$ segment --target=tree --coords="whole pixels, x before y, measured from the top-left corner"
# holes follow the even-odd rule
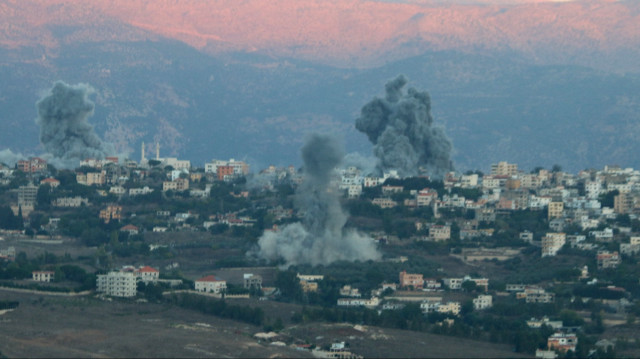
[[[41,185],[38,189],[36,198],[38,206],[43,207],[48,207],[50,204],[52,199],[51,198],[51,188],[49,184],[43,184],[45,185]]]
[[[461,285],[462,289],[467,292],[472,292],[476,290],[477,288],[477,283],[476,285],[475,281],[469,280],[465,280]]]

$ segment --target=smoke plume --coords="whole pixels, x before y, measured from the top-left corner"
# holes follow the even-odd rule
[[[323,135],[311,135],[301,150],[304,164],[304,181],[296,191],[295,206],[305,211],[302,222],[287,225],[277,232],[265,232],[259,240],[255,256],[270,260],[284,259],[286,266],[301,264],[319,265],[341,260],[351,261],[377,259],[381,257],[372,239],[351,229],[344,229],[348,217],[339,203],[337,195],[330,187],[330,181],[333,170],[341,161],[344,155],[341,147],[333,138]]]
[[[60,167],[72,168],[78,165],[80,160],[88,158],[102,159],[115,152],[113,146],[109,143],[104,142],[97,136],[87,119],[94,114],[94,103],[87,97],[94,92],[92,87],[86,84],[70,85],[58,80],[46,96],[39,100],[36,104],[38,115],[36,122],[40,127],[40,141],[46,151],[54,157],[49,161]]]
[[[0,151],[0,164],[4,164],[8,166],[13,166],[20,160],[26,159],[25,158],[25,156],[20,153],[14,153],[9,149],[5,149]]]
[[[431,101],[428,93],[409,88],[406,94],[402,91],[408,80],[401,75],[385,84],[386,94],[385,99],[375,98],[361,109],[361,115],[356,121],[356,128],[367,135],[374,146],[374,153],[378,160],[377,166],[380,171],[397,170],[402,177],[414,176],[424,171],[433,176],[440,177],[452,169],[450,157],[452,146],[441,127],[434,126],[431,114]]]

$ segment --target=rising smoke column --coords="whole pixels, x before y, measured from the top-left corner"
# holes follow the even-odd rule
[[[257,250],[252,254],[268,260],[284,260],[287,266],[301,264],[319,265],[341,260],[351,261],[377,259],[381,257],[372,239],[353,230],[344,228],[348,217],[340,205],[336,192],[331,192],[330,183],[332,170],[341,162],[344,155],[341,148],[333,138],[323,135],[311,135],[301,150],[304,164],[304,181],[296,191],[295,206],[305,211],[302,222],[287,225],[277,232],[265,232],[259,240]]]
[[[87,97],[94,92],[92,87],[86,84],[70,85],[58,80],[46,96],[39,100],[36,104],[38,115],[36,122],[40,127],[40,141],[46,151],[54,157],[53,161],[56,165],[64,167],[75,167],[79,161],[88,158],[102,159],[106,156],[114,153],[114,147],[109,143],[103,142],[95,133],[92,126],[87,119],[94,114],[94,103]]]
[[[382,171],[398,170],[399,175],[404,177],[417,175],[421,167],[433,176],[440,177],[452,169],[450,157],[452,146],[443,129],[433,125],[430,96],[427,92],[422,92],[410,87],[405,95],[402,90],[408,80],[401,75],[385,84],[386,94],[385,99],[375,98],[361,109],[361,115],[356,121],[356,128],[366,134],[374,146],[374,153],[378,160],[378,169]]]

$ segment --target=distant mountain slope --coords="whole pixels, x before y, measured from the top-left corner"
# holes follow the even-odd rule
[[[640,72],[640,64],[636,60],[640,54],[640,1],[591,0],[566,2],[540,2],[494,5],[453,5],[446,2],[433,3],[427,2],[398,3],[364,0],[207,0],[9,0],[0,4],[0,44],[8,47],[39,45],[54,51],[62,44],[74,42],[127,41],[143,40],[161,36],[179,40],[212,55],[232,51],[245,51],[307,60],[344,67],[377,65],[429,51],[453,50],[481,54],[507,50],[520,55],[537,64],[576,64],[612,70]]]
[[[180,42],[160,39],[154,41],[61,42],[56,52],[39,46],[0,51],[0,150],[6,147],[25,153],[38,153],[38,130],[35,124],[35,101],[59,78],[69,83],[87,82],[95,88],[96,113],[92,120],[98,133],[139,159],[140,142],[161,142],[161,154],[191,158],[198,166],[214,158],[244,158],[259,166],[300,164],[299,149],[306,133],[329,132],[343,137],[349,150],[370,153],[371,147],[365,136],[354,129],[354,121],[361,107],[374,96],[383,95],[385,82],[401,73],[410,79],[409,85],[431,92],[435,121],[445,126],[455,148],[454,163],[458,169],[487,169],[491,163],[501,160],[517,161],[524,169],[540,165],[547,167],[557,163],[569,171],[615,163],[639,167],[640,135],[640,78],[630,75],[614,75],[574,66],[531,66],[514,54],[500,53],[492,57],[474,56],[457,52],[433,52],[366,70],[350,70],[321,66],[306,62],[239,53],[216,58],[204,54]]]

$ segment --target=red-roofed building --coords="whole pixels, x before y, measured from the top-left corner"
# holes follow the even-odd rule
[[[130,224],[129,224],[120,228],[121,233],[122,232],[126,232],[130,235],[135,235],[139,233],[139,229],[137,226]]]
[[[43,185],[48,184],[51,188],[55,188],[59,186],[60,185],[60,181],[54,178],[50,178],[52,177],[44,179],[41,182],[40,180],[40,185]]]
[[[138,278],[144,282],[154,282],[158,280],[159,278],[159,271],[156,269],[152,267],[148,266],[144,266],[135,270],[134,272],[137,278]]]
[[[214,275],[209,275],[195,281],[195,290],[197,291],[209,293],[216,293],[218,294],[224,292],[226,289],[226,281],[217,279]]]

